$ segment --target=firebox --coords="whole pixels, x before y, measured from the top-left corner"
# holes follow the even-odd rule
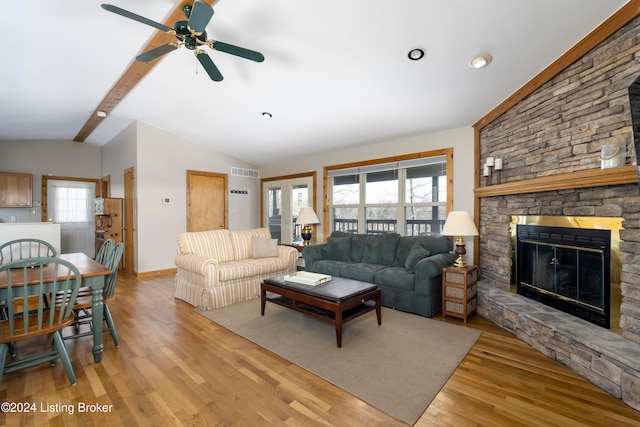
[[[611,230],[523,224],[517,224],[515,236],[515,272],[517,293],[605,328],[610,329],[611,309]]]
[[[622,303],[621,281],[622,267],[622,253],[620,249],[623,217],[545,215],[511,215],[509,223],[511,262],[511,292],[521,294],[599,325],[620,334],[620,307]],[[522,230],[523,239],[529,241],[521,249],[517,230]],[[594,291],[596,284],[603,284],[602,294]],[[571,263],[576,263],[576,269],[568,267]],[[609,241],[605,236],[606,232],[610,234]],[[610,251],[610,257],[605,254],[606,250]],[[537,226],[534,228],[527,228],[523,226]],[[605,270],[609,267],[609,275]]]
[[[600,326],[610,329],[610,275],[611,231],[599,229],[573,228],[518,224],[517,229],[517,264],[516,275],[517,293]]]

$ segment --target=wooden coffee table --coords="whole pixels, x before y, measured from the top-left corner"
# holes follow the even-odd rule
[[[381,325],[381,291],[376,285],[355,280],[337,277],[333,277],[331,281],[317,286],[304,285],[284,281],[284,275],[273,278],[265,279],[261,284],[261,315],[264,315],[265,307],[267,301],[295,310],[327,322],[334,323],[336,332],[337,346],[341,347],[343,324],[372,310],[376,310],[378,325]],[[267,296],[267,291],[277,295],[275,296]]]

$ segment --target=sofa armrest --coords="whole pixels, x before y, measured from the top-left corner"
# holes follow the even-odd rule
[[[431,287],[434,282],[434,278],[441,276],[443,268],[453,265],[457,257],[454,253],[439,253],[434,255],[424,258],[417,263],[415,270],[416,277],[415,288],[417,293],[425,295],[430,295],[433,293]]]
[[[176,254],[175,259],[175,263],[177,267],[186,270],[203,275],[206,275],[206,271],[211,267],[216,268],[219,266],[219,262],[213,259],[198,255],[194,254]]]
[[[291,273],[296,271],[297,262],[299,258],[299,253],[297,249],[291,246],[283,245],[278,245],[278,257],[287,260],[287,266],[288,266],[287,270]]]
[[[305,263],[305,269],[308,271],[313,271],[313,266],[314,262],[318,260],[327,259],[327,255],[326,251],[327,243],[312,245],[304,247],[302,253]]]

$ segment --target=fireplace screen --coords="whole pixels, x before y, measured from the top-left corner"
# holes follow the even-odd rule
[[[518,225],[517,233],[518,239],[518,275],[517,279],[518,293],[605,327],[609,328],[609,270],[610,232],[605,230],[579,229],[525,225]]]

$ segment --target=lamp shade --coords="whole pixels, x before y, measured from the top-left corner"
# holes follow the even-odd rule
[[[320,223],[320,222],[313,208],[309,207],[302,207],[299,212],[297,218],[296,223],[301,224],[316,224]]]
[[[475,236],[479,234],[471,215],[466,211],[451,211],[448,215],[441,233],[442,235],[453,236]]]

